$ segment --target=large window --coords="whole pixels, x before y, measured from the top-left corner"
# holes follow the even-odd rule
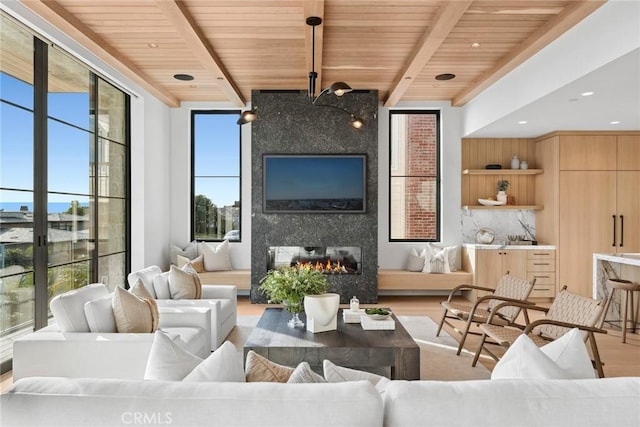
[[[241,241],[240,200],[241,200],[240,159],[241,149],[240,128],[237,123],[240,111],[193,111],[191,124],[192,132],[192,239],[212,241],[227,239],[233,241]]]
[[[49,300],[56,295],[95,282],[103,282],[111,287],[124,284],[129,262],[128,215],[129,97],[64,52],[47,44],[2,13],[1,18],[0,107],[0,283],[2,371],[8,369],[13,339],[47,325],[49,320]]]
[[[417,110],[413,111],[391,110],[390,115],[390,168],[389,219],[390,241],[440,241],[440,208],[441,204],[440,187],[440,111]]]

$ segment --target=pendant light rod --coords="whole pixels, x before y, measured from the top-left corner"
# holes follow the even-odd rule
[[[322,23],[322,18],[318,17],[312,16],[306,19],[306,24],[312,27],[312,68],[308,75],[309,80],[308,95],[309,99],[313,102],[315,101],[316,82],[318,74],[315,71],[315,28]]]

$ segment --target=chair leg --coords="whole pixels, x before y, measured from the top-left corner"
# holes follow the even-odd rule
[[[472,362],[472,367],[476,367],[476,365],[479,359],[479,357],[484,347],[485,342],[487,337],[487,335],[483,333],[481,339],[480,344],[474,356],[474,358]]]
[[[633,333],[637,332],[636,331],[636,324],[638,319],[637,314],[637,310],[635,309],[634,302],[634,291],[630,292],[630,302],[629,309],[631,310],[632,332]]]
[[[443,308],[443,312],[442,317],[435,335],[437,336],[435,337],[439,336],[440,333],[446,318],[447,310],[446,308]]]
[[[591,331],[588,338],[591,343],[592,355],[594,359],[594,363],[600,379],[605,377],[603,369],[603,365],[601,361],[594,334]]]
[[[628,291],[624,291],[623,302],[622,307],[623,305],[622,320],[621,318],[622,324],[622,343],[626,343],[627,320],[627,312],[629,299],[628,297],[629,293]]]
[[[457,351],[457,355],[461,355],[460,354],[462,350],[472,322],[470,316],[470,318],[466,323],[464,331],[462,333],[459,345]]]

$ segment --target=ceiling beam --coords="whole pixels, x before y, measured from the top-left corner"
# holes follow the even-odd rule
[[[400,77],[391,90],[384,104],[387,107],[392,107],[400,100],[411,84],[418,76],[421,71],[438,49],[474,0],[466,0],[464,1],[453,1],[447,2],[440,7],[431,24],[416,47],[408,63],[405,67]]]
[[[176,31],[183,36],[187,45],[191,48],[195,55],[207,70],[215,74],[217,83],[222,91],[227,97],[232,104],[238,107],[244,107],[246,103],[243,97],[233,81],[230,77],[222,62],[195,21],[182,2],[177,0],[156,0],[155,3],[163,12],[173,25]]]
[[[305,37],[306,59],[307,70],[312,71],[312,61],[315,60],[315,71],[318,75],[316,81],[316,93],[312,94],[315,96],[322,88],[322,65],[323,51],[324,5],[324,0],[305,0],[304,5],[304,13]],[[312,58],[312,45],[313,41],[312,34],[312,28],[306,25],[306,18],[311,17],[311,16],[320,17],[323,21],[321,25],[315,27],[315,58]]]
[[[160,89],[158,84],[154,84],[153,80],[133,63],[125,58],[113,48],[101,37],[95,33],[57,3],[52,1],[21,0],[25,6],[86,48],[87,50],[144,89],[169,107],[177,107],[181,104],[177,98]]]
[[[513,51],[500,61],[491,69],[481,76],[471,85],[452,100],[452,106],[462,106],[524,62],[593,12],[606,3],[606,0],[588,0],[577,2],[570,2],[561,12],[547,22],[537,31],[521,44],[520,48]]]

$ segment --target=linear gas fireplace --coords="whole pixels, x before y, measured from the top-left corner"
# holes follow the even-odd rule
[[[326,274],[339,275],[345,274],[350,275],[358,275],[362,273],[362,251],[360,247],[347,247],[343,246],[329,247],[305,246],[272,246],[268,248],[267,259],[267,271],[282,266],[287,266],[299,264],[305,265],[318,270]]]

